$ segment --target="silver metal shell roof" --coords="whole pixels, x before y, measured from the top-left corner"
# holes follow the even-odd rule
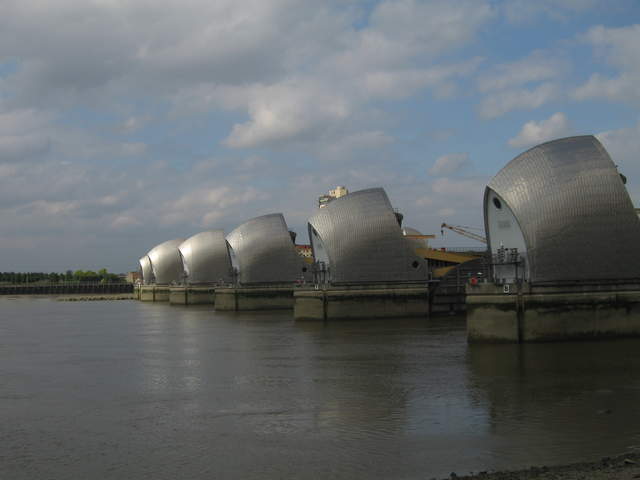
[[[174,283],[181,283],[183,279],[183,268],[182,259],[178,249],[179,245],[184,242],[183,238],[165,241],[158,245],[148,252],[148,256],[150,260],[156,284],[163,285]]]
[[[254,218],[242,224],[227,235],[227,241],[232,249],[239,267],[239,273],[238,280],[240,284],[291,283],[300,279],[303,273],[303,267],[307,271],[307,266],[296,251],[284,218],[281,213],[275,213]]]
[[[151,263],[148,255],[144,255],[139,261],[141,274],[142,274],[142,283],[146,285],[154,283],[153,273]]]
[[[578,136],[556,140],[536,146],[513,159],[490,182],[485,192],[484,211],[487,222],[488,197],[491,189],[512,209],[526,242],[530,281],[538,283],[548,282],[640,278],[640,223],[626,189],[612,160],[600,142],[594,136]]]
[[[189,238],[178,246],[182,258],[186,282],[190,284],[198,284],[213,283],[221,281],[229,283],[232,279],[232,266],[227,242],[223,230],[212,230],[199,233]]]
[[[357,283],[423,281],[427,275],[426,261],[415,254],[410,242],[404,237],[386,193],[382,188],[373,188],[354,192],[334,200],[319,210],[309,220],[309,234],[316,258],[328,258],[331,283]]]

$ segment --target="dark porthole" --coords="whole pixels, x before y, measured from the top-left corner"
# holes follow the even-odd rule
[[[419,262],[417,261],[413,261],[412,263],[412,267],[415,269],[417,269],[419,266]]]
[[[496,197],[493,198],[493,203],[497,209],[501,209],[502,207],[500,200]]]
[[[302,272],[306,273],[307,271],[307,267],[303,267],[302,270]]]

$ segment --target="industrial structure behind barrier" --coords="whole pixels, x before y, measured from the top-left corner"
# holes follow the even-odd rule
[[[467,326],[469,341],[534,341],[605,336],[640,335],[640,223],[624,184],[624,179],[603,147],[593,135],[560,139],[539,145],[516,157],[491,180],[485,191],[484,209],[487,238],[492,257],[493,283],[476,282],[467,286]]]

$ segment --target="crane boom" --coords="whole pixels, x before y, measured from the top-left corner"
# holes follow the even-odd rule
[[[486,244],[487,243],[486,238],[480,235],[470,232],[466,230],[460,226],[455,226],[449,225],[445,223],[441,223],[441,234],[444,235],[444,228],[449,229],[461,235]]]

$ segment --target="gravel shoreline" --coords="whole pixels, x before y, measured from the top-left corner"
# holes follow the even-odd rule
[[[640,453],[631,453],[614,457],[606,457],[594,462],[584,462],[565,465],[532,467],[528,469],[522,470],[487,472],[482,472],[475,474],[458,476],[456,473],[452,472],[448,479],[465,480],[522,480],[543,479],[566,480],[597,480],[616,479],[625,480],[640,479]]]

